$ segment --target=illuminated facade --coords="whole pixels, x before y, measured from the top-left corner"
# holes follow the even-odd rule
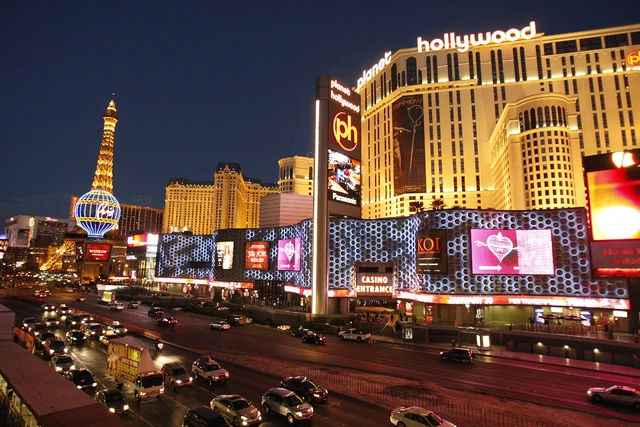
[[[467,36],[451,33],[429,40],[418,39],[415,47],[387,53],[358,80],[358,90],[361,96],[363,147],[362,213],[364,218],[383,218],[409,215],[411,202],[422,202],[427,210],[434,199],[443,201],[446,207],[510,209],[548,209],[586,206],[581,157],[638,147],[636,118],[640,113],[640,64],[636,61],[627,62],[640,47],[640,25],[636,25],[550,36],[537,32],[536,22],[521,28]]]
[[[291,193],[313,196],[313,172],[314,158],[299,156],[293,157],[285,158],[278,160],[279,168],[279,174],[278,187],[281,193]]]
[[[111,99],[106,111],[105,116],[103,116],[104,124],[102,141],[93,182],[92,186],[92,190],[103,190],[113,194],[113,168],[114,142],[116,125],[118,121],[115,100]]]
[[[259,226],[260,214],[260,201],[263,196],[270,194],[279,194],[277,186],[273,184],[263,184],[260,180],[244,177],[240,166],[235,163],[219,163],[212,182],[193,182],[183,178],[171,178],[166,188],[165,209],[163,232],[168,233],[189,231],[195,234],[210,234],[216,230],[231,228],[253,228]]]
[[[117,232],[122,236],[126,236],[135,231],[140,232],[153,233],[157,234],[162,232],[163,222],[163,209],[150,207],[121,204],[121,215]]]

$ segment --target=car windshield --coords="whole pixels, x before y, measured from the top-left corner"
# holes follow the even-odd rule
[[[78,331],[75,331],[71,333],[72,337],[76,338],[80,338],[85,336],[84,335],[82,332]]]
[[[162,374],[156,374],[154,375],[146,376],[142,378],[142,387],[145,388],[160,386],[163,384],[163,379]]]
[[[57,358],[55,363],[58,365],[63,364],[67,364],[72,363],[72,361],[71,357],[66,356],[64,357],[59,357]]]
[[[302,404],[303,402],[300,398],[300,397],[295,394],[292,394],[288,396],[284,399],[289,407],[294,407]]]
[[[427,421],[433,426],[437,426],[441,425],[444,421],[444,420],[434,413],[430,413],[430,414],[426,416]]]
[[[111,391],[106,393],[105,397],[105,401],[108,403],[113,403],[125,401],[123,395],[119,392],[115,391]]]
[[[312,389],[319,388],[318,385],[311,381],[307,380],[308,381],[304,381],[303,384],[306,389]]]
[[[212,363],[214,364],[210,364],[206,365],[205,370],[206,371],[210,371],[219,370],[222,368],[216,363]]]
[[[182,375],[186,375],[186,370],[183,368],[175,368],[177,369],[173,369],[173,375],[175,376]]]
[[[59,341],[55,340],[57,341],[52,341],[49,346],[52,349],[57,350],[55,349],[60,349],[64,347],[64,343],[61,341]]]
[[[246,400],[244,399],[240,399],[233,402],[232,403],[234,409],[237,410],[241,410],[250,407],[250,403]]]
[[[93,378],[91,374],[87,371],[82,370],[84,371],[75,371],[74,374],[74,380],[80,382],[93,382]]]

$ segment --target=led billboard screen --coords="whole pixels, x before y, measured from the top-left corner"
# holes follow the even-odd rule
[[[298,238],[279,240],[278,245],[277,270],[282,271],[300,271],[301,263],[300,265],[301,255],[301,240],[298,236]]]
[[[447,230],[424,230],[416,233],[416,270],[418,274],[426,274],[433,273],[446,274],[448,271],[447,246]]]
[[[85,261],[108,261],[110,257],[111,245],[108,244],[86,243]]]
[[[217,258],[217,262],[216,266],[224,270],[229,270],[233,268],[234,242],[232,241],[228,241],[226,242],[217,242],[216,245]]]
[[[360,180],[361,178],[361,162],[358,160],[347,155],[332,150],[328,150],[328,200],[355,206],[360,206],[361,192]]]
[[[246,269],[253,270],[268,270],[269,264],[268,249],[269,251],[269,242],[263,241],[258,241],[254,242],[246,242]]]
[[[470,229],[470,242],[473,274],[550,275],[554,275],[554,265],[551,234],[551,230],[506,230]]]
[[[426,191],[426,168],[423,95],[412,95],[403,97],[393,103],[392,109],[394,156],[394,187],[395,195],[410,193],[421,193]]]

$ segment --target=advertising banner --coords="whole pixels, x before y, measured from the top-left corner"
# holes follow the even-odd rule
[[[121,378],[127,381],[134,382],[136,378],[141,357],[142,350],[141,349],[114,342],[108,342],[108,353],[107,362],[108,372],[119,378]]]
[[[86,252],[85,256],[86,261],[108,261],[110,257],[111,247],[112,246],[108,244],[88,243],[86,245]]]
[[[268,254],[269,246],[269,242],[263,241],[258,241],[254,242],[246,242],[246,257],[245,259],[246,269],[253,270],[268,270],[269,266],[269,259]]]
[[[28,247],[29,243],[29,238],[30,232],[29,228],[25,229],[20,228],[17,233],[16,244],[17,247]]]
[[[216,245],[217,257],[217,261],[216,266],[224,270],[229,270],[233,268],[234,243],[232,240],[227,242],[217,242]]]
[[[394,190],[396,196],[407,193],[421,193],[426,192],[425,147],[424,118],[423,99],[422,94],[412,96],[406,96],[393,103],[392,110],[394,157]]]
[[[361,188],[360,184],[361,176],[361,162],[358,160],[349,156],[332,150],[328,150],[328,200],[349,204],[355,206],[360,206],[361,196]]]
[[[424,230],[416,233],[416,270],[418,274],[428,274],[432,273],[441,274],[448,274],[447,243],[447,231],[439,229],[437,230]]]
[[[301,263],[300,265],[301,257],[301,239],[299,238],[287,239],[278,241],[278,247],[277,270],[282,271],[300,271]]]
[[[541,307],[535,307],[534,310],[534,322],[537,324],[545,324],[545,320],[542,316],[544,315],[544,309]]]
[[[555,275],[551,235],[551,230],[510,230],[470,229],[470,243],[473,274],[548,275]]]

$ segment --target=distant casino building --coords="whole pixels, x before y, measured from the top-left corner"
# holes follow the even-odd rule
[[[313,169],[314,157],[292,156],[294,157],[285,158],[278,160],[279,168],[279,172],[278,187],[281,193],[292,193],[311,196],[313,195]]]
[[[126,237],[130,232],[137,231],[142,231],[150,233],[158,233],[162,232],[163,222],[163,209],[159,208],[120,204],[121,214],[118,224],[118,228],[111,232]],[[74,196],[71,200],[70,214],[70,218],[74,218],[75,205],[79,198]]]
[[[231,228],[251,228],[258,227],[260,218],[260,199],[267,194],[279,194],[278,185],[262,183],[261,180],[243,176],[241,168],[237,163],[218,163],[213,182],[191,181],[184,178],[171,178],[166,189],[164,225],[162,230],[166,233],[190,231],[194,234],[210,234],[215,230]]]
[[[381,52],[379,61],[364,70],[357,84],[361,97],[363,153],[362,214],[364,218],[383,218],[409,215],[411,202],[422,202],[427,209],[434,199],[443,201],[447,207],[457,206],[468,209],[487,208],[514,210],[581,207],[586,205],[581,157],[639,147],[635,118],[640,116],[640,25],[635,25],[556,35],[544,35],[544,23],[529,22],[518,28],[503,28],[479,34],[464,34],[464,28],[451,28],[455,33],[421,35],[414,46],[394,52]]]

